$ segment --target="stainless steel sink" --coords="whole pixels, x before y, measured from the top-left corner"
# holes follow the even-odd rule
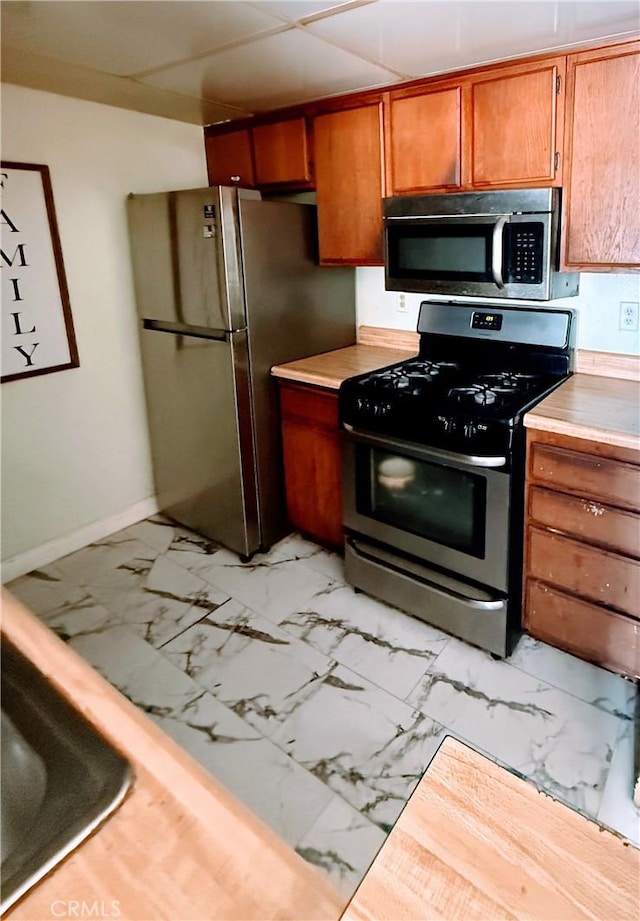
[[[3,636],[1,648],[2,657],[0,826],[1,830],[1,912],[3,912],[77,846],[119,805],[132,781],[132,773],[128,763],[46,680]]]

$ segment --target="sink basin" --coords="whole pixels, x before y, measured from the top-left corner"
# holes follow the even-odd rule
[[[31,664],[3,636],[1,650],[2,654],[0,827],[1,833],[1,897],[0,912],[4,912],[33,885],[85,839],[121,803],[132,780],[132,772],[128,763],[71,704],[64,699]]]

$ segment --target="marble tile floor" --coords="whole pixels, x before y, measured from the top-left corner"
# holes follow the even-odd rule
[[[301,854],[328,874],[347,897],[352,894],[445,735],[453,735],[529,780],[540,789],[639,845],[640,816],[632,801],[634,684],[523,635],[509,660],[501,661],[346,586],[340,558],[294,534],[246,564],[234,554],[156,515],[10,583],[8,588]]]

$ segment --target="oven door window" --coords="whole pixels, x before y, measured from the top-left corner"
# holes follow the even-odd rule
[[[402,530],[480,558],[485,556],[486,482],[485,477],[444,465],[415,459],[359,444],[356,456],[356,505],[359,513]]]
[[[438,223],[413,224],[409,222],[396,224],[389,222],[387,226],[387,261],[389,275],[398,279],[411,279],[492,282],[493,278],[491,270],[494,223]]]

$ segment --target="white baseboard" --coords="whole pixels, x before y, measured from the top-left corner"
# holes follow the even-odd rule
[[[156,498],[150,498],[136,503],[118,514],[94,523],[1,562],[2,582],[8,582],[35,569],[48,565],[66,555],[82,548],[115,532],[138,522],[157,513],[158,507]]]

